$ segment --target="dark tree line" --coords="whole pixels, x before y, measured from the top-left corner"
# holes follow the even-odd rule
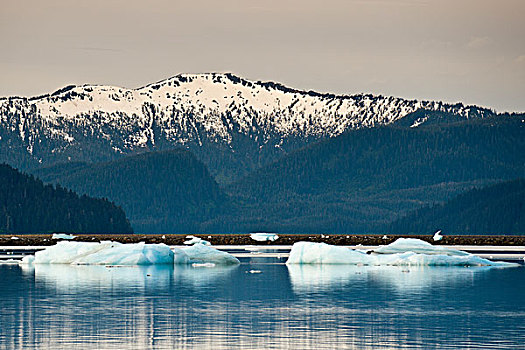
[[[0,233],[37,233],[58,232],[81,233],[133,233],[132,229],[122,209],[105,199],[95,199],[85,195],[79,196],[75,193],[58,185],[44,185],[43,182],[30,175],[23,174],[6,164],[0,164]]]

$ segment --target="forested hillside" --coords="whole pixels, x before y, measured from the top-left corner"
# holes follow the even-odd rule
[[[41,169],[35,173],[45,181],[61,184],[81,193],[87,193],[94,196],[106,197],[122,206],[129,218],[136,232],[158,232],[175,233],[198,232],[203,224],[212,217],[219,215],[229,208],[227,199],[202,163],[189,151],[182,149],[169,151],[146,153],[120,159],[115,161],[95,164],[69,164]]]
[[[279,161],[255,172],[227,188],[228,192],[237,199],[242,211],[237,225],[248,230],[256,228],[289,232],[386,232],[389,222],[408,211],[433,203],[444,201],[473,187],[497,181],[525,176],[525,124],[518,117],[495,117],[481,120],[424,126],[416,128],[391,126],[353,131],[293,153]]]
[[[111,162],[94,164],[76,163],[63,164],[34,171],[44,181],[59,183],[82,193],[109,198],[123,207],[136,232],[246,232],[257,230],[297,233],[335,232],[340,233],[388,233],[391,222],[412,210],[437,203],[442,203],[465,191],[499,181],[525,177],[525,125],[522,116],[510,115],[465,121],[453,115],[433,113],[432,118],[443,122],[411,127],[415,121],[430,116],[420,113],[410,116],[411,120],[395,125],[349,131],[341,135],[291,153],[273,164],[263,167],[238,181],[221,189],[203,164],[189,151],[183,149],[135,155]]]
[[[29,175],[22,174],[15,169],[5,164],[0,164],[0,233],[35,233],[58,232],[85,233],[133,233],[132,229],[122,209],[105,199],[95,199],[84,195],[80,196],[70,190],[65,189],[60,186],[45,185],[39,180]]]
[[[440,229],[446,234],[525,234],[525,179],[518,179],[480,188],[474,189],[460,195],[442,204],[427,206],[412,212],[392,223],[389,232],[403,234],[411,233],[424,234]]]

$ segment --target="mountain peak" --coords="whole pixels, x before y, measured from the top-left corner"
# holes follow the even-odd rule
[[[0,100],[0,129],[9,134],[9,139],[16,138],[32,156],[42,144],[53,144],[52,154],[58,157],[73,148],[80,147],[86,142],[102,144],[116,154],[124,154],[146,148],[157,147],[160,143],[166,147],[211,144],[235,151],[238,140],[247,138],[258,151],[281,149],[294,140],[305,141],[336,136],[348,130],[390,124],[420,111],[447,113],[463,119],[493,115],[492,111],[474,106],[452,105],[440,102],[410,100],[394,97],[375,96],[370,94],[340,95],[293,89],[276,82],[251,81],[231,73],[185,73],[135,89],[103,85],[70,85],[46,95],[29,98],[8,98]],[[409,121],[414,128],[429,121],[429,113],[418,113],[416,118]],[[0,144],[7,138],[4,134]]]

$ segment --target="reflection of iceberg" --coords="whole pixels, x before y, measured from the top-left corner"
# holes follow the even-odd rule
[[[49,247],[44,250],[36,252],[34,256],[23,257],[22,263],[45,264],[95,265],[123,265],[127,266],[134,265],[173,264],[190,264],[194,262],[222,264],[238,264],[239,260],[229,254],[208,246],[197,244],[191,247],[181,249],[176,247],[172,249],[164,244],[147,244],[143,242],[135,244],[125,244],[107,241],[99,243],[91,242],[76,242],[62,241],[53,246]]]
[[[22,266],[24,273],[34,275],[36,280],[60,290],[77,290],[110,289],[115,290],[126,289],[127,293],[132,289],[138,289],[155,287],[166,288],[179,281],[186,285],[202,286],[227,277],[237,266],[205,268],[195,268],[190,265],[167,265],[127,266],[114,267],[94,265],[39,264]]]
[[[214,267],[197,267],[181,265],[175,267],[174,279],[185,285],[190,285],[196,287],[201,287],[217,281],[225,280],[229,281],[233,272],[237,270],[239,266],[237,265],[218,265]]]
[[[520,266],[516,264],[501,262],[493,262],[468,253],[447,248],[433,246],[425,242],[415,239],[399,239],[391,244],[377,249],[369,254],[361,251],[349,249],[345,247],[328,245],[324,243],[300,242],[294,244],[290,253],[287,264],[339,264],[358,265],[381,266],[385,265],[402,266]]]
[[[311,265],[291,264],[287,265],[293,289],[296,293],[304,293],[326,291],[341,288],[355,287],[359,284],[365,285],[375,281],[382,285],[386,284],[402,292],[416,291],[441,285],[449,285],[455,283],[462,283],[473,278],[476,274],[480,274],[489,271],[492,267],[483,267],[472,269],[454,266],[441,267],[418,266],[409,268],[397,266],[363,266],[349,265],[345,266],[335,265]]]

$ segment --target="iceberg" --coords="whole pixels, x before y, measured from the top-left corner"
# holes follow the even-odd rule
[[[441,232],[443,231],[439,230],[433,235],[433,240],[436,241],[438,241],[442,239],[444,237],[441,234]]]
[[[288,259],[286,264],[351,264],[355,265],[360,264],[367,264],[370,257],[364,252],[359,251],[340,246],[336,246],[323,243],[302,242],[298,242],[293,245]]]
[[[479,257],[469,253],[448,248],[432,246],[431,244],[417,239],[403,239],[401,238],[390,244],[379,248],[374,251],[367,253],[340,246],[334,246],[324,243],[302,242],[295,243],[293,246],[286,264],[339,264],[356,265],[379,266],[520,266],[517,264],[502,262],[495,262],[485,259]]]
[[[96,242],[82,242],[60,241],[56,245],[48,247],[44,250],[36,252],[34,256],[27,256],[22,259],[22,264],[57,264],[80,265],[114,265],[121,266],[167,264],[177,264],[210,263],[223,265],[236,264],[240,263],[238,259],[227,253],[203,244],[196,244],[190,247],[180,248],[175,247],[171,249],[166,244],[147,244],[143,242],[134,244],[124,244],[110,241]]]
[[[62,234],[64,233],[56,234],[57,233],[53,234],[51,239],[57,240],[59,239],[72,240],[76,238],[76,236],[67,234]]]
[[[211,245],[211,243],[205,240],[194,236],[190,235],[185,237],[190,240],[184,242],[185,245],[202,244],[207,245]]]
[[[409,238],[400,238],[388,245],[380,247],[374,250],[375,253],[382,254],[390,254],[410,252],[431,255],[465,256],[472,255],[467,252],[456,250],[442,246],[435,246],[429,243],[419,239]]]
[[[275,241],[279,238],[277,234],[269,233],[253,233],[249,235],[253,240],[260,241]]]
[[[80,242],[60,241],[55,245],[35,253],[34,257],[30,256],[23,258],[22,263],[45,264],[95,265],[141,265],[164,264],[172,264],[175,262],[185,262],[189,259],[183,252],[173,251],[165,244],[145,244],[144,242],[133,244],[124,244],[116,242],[107,241],[99,242]]]
[[[227,265],[240,264],[240,262],[237,258],[230,254],[216,249],[210,246],[201,243],[197,243],[192,246],[180,249],[188,256],[192,263],[212,263],[218,265]]]

